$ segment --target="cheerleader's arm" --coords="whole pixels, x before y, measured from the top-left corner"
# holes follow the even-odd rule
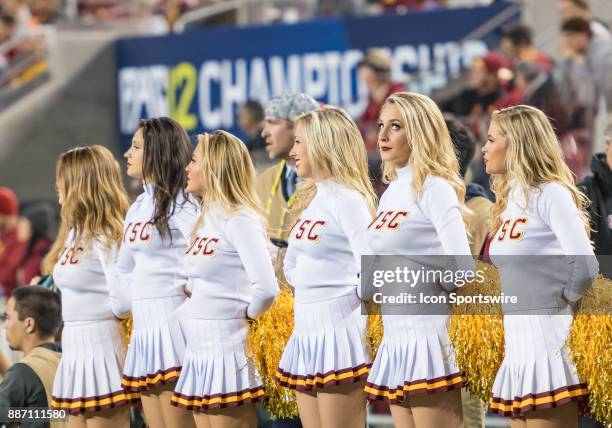
[[[367,235],[367,228],[373,218],[369,210],[365,199],[360,195],[351,194],[349,197],[336,199],[334,208],[335,219],[339,225],[340,229],[347,238],[353,255],[357,271],[355,280],[357,284],[357,294],[362,299],[362,292],[360,284],[362,272],[364,271],[362,265],[362,256],[370,255],[373,253],[369,245]]]
[[[599,270],[599,264],[595,256],[584,225],[580,218],[578,210],[569,191],[559,183],[550,183],[544,186],[538,205],[542,219],[551,229],[559,241],[564,253],[569,257],[570,274],[562,295],[570,302],[574,302],[580,299],[591,287]]]
[[[267,249],[267,238],[262,224],[260,220],[251,215],[235,215],[226,222],[226,235],[229,241],[236,249],[252,285],[250,300],[246,310],[246,316],[250,319],[255,319],[272,305],[279,291],[278,283],[275,274],[270,255]]]
[[[475,264],[471,254],[464,221],[462,215],[462,209],[454,189],[448,182],[438,177],[434,177],[434,179],[428,182],[422,196],[421,207],[425,215],[433,224],[445,253],[449,258],[445,269],[453,271],[475,272]],[[441,282],[442,287],[449,292],[458,288],[454,282]]]
[[[135,264],[131,251],[127,245],[123,245],[119,248],[115,263],[108,263],[109,271],[105,269],[105,273],[109,286],[109,290],[111,297],[111,308],[114,314],[119,318],[124,318],[128,316],[131,311],[131,294],[132,274]]]
[[[108,248],[103,244],[96,242],[96,250],[104,272],[105,278],[109,292],[109,298],[111,310],[116,317],[122,319],[128,317],[131,311],[131,298],[129,285],[128,281],[121,282],[118,278],[117,271],[118,250],[116,244],[111,244]]]

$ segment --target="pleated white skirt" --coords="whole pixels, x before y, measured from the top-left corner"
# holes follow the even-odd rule
[[[187,345],[181,373],[170,404],[177,407],[198,412],[219,408],[233,407],[262,401],[265,397],[262,383],[254,363],[248,359],[245,352],[248,329],[246,319],[209,320],[201,319],[189,319],[187,323]]]
[[[133,331],[127,353],[122,383],[124,388],[129,391],[145,391],[163,384],[170,384],[176,382],[180,375],[185,348],[185,337],[182,314],[180,305],[186,300],[184,296],[173,296],[171,297],[136,300],[132,303]]]
[[[276,381],[286,387],[298,390],[312,390],[366,379],[371,365],[371,360],[365,338],[367,316],[361,314],[361,303],[356,293],[329,300],[311,303],[295,303],[294,310],[295,327],[281,358],[276,375]]]
[[[120,322],[115,320],[66,322],[62,334],[62,355],[56,374],[53,387],[51,407],[58,409],[66,409],[71,414],[96,411],[123,406],[139,398],[139,394],[123,391],[121,381],[126,350],[125,342],[121,330]]]
[[[570,308],[560,315],[504,315],[505,355],[494,382],[490,407],[493,412],[505,416],[518,417],[529,411],[555,407],[574,401],[578,403],[580,409],[584,409],[588,397],[586,384],[581,383],[565,343],[573,320]]]
[[[370,400],[386,399],[392,404],[401,403],[407,396],[424,393],[429,394],[448,391],[462,387],[465,383],[455,362],[448,333],[449,315],[383,315],[384,334],[370,373],[365,390]]]

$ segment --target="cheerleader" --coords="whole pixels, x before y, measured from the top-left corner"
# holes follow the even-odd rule
[[[201,198],[202,213],[191,245],[186,253],[185,263],[193,293],[188,304],[187,346],[181,374],[172,399],[173,406],[193,411],[197,427],[253,427],[257,426],[255,403],[264,399],[264,390],[255,366],[246,356],[245,348],[248,329],[247,319],[254,319],[271,306],[279,290],[267,245],[267,240],[255,188],[255,171],[246,146],[236,137],[224,131],[218,131],[210,135],[201,135],[188,169],[188,191]]]
[[[382,108],[378,124],[379,134],[378,143],[383,165],[384,180],[391,183],[381,198],[376,219],[368,226],[368,238],[374,254],[386,255],[451,256],[456,265],[474,269],[462,215],[465,186],[459,175],[459,169],[448,130],[440,110],[432,100],[425,96],[414,93],[400,92],[388,97]],[[370,400],[384,399],[389,402],[393,419],[397,427],[462,427],[462,411],[460,389],[463,385],[463,379],[453,359],[448,332],[449,315],[447,306],[402,305],[388,308],[382,304],[384,334],[369,376],[366,391]],[[418,289],[441,296],[452,289],[453,285],[432,283]]]
[[[186,299],[185,291],[187,280],[182,264],[182,259],[198,216],[197,202],[185,194],[186,178],[185,168],[190,160],[192,149],[188,135],[176,121],[168,118],[156,118],[143,121],[134,135],[130,149],[126,152],[128,176],[144,180],[144,189],[129,209],[125,219],[124,233],[116,271],[118,281],[131,290],[133,325],[133,331],[127,353],[123,379],[124,388],[128,391],[140,392],[144,411],[149,427],[184,427],[193,425],[193,419],[187,414],[170,405],[174,387],[180,374],[185,345],[185,337],[180,318],[180,306]]]
[[[289,284],[294,288],[295,302],[294,312],[295,326],[279,364],[275,379],[282,385],[295,390],[300,417],[304,428],[324,426],[364,427],[366,415],[366,400],[363,388],[371,362],[365,340],[366,317],[362,315],[358,289],[361,255],[369,253],[365,231],[375,211],[375,197],[368,175],[365,147],[357,126],[343,110],[334,107],[305,114],[296,120],[294,146],[290,154],[295,160],[298,176],[307,181],[300,188],[294,208],[300,210],[307,205],[290,231],[288,248],[284,262],[284,273]]]
[[[138,394],[124,392],[121,382],[126,346],[117,317],[125,317],[129,310],[129,299],[113,279],[113,269],[122,235],[123,218],[128,208],[128,199],[122,183],[119,166],[108,149],[95,145],[73,149],[61,155],[57,163],[56,181],[61,209],[61,222],[57,238],[44,262],[46,271],[52,271],[55,283],[61,291],[62,311],[64,326],[62,337],[62,357],[54,379],[51,407],[66,410],[70,414],[69,427],[129,427],[129,402],[138,398]]]
[[[550,122],[540,110],[527,106],[517,106],[494,112],[486,144],[482,149],[487,173],[494,175],[492,185],[497,201],[492,209],[493,224],[490,257],[500,273],[502,292],[517,296],[518,304],[504,308],[505,355],[493,385],[491,411],[512,418],[511,427],[577,427],[578,408],[583,406],[587,397],[587,387],[579,380],[565,344],[573,318],[570,303],[577,301],[591,286],[598,268],[588,236],[589,224],[586,212],[586,198],[576,188],[570,171],[563,160],[561,150]]]

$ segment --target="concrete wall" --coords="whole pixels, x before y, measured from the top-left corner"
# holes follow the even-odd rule
[[[116,133],[116,99],[114,54],[112,42],[114,36],[105,32],[68,31],[56,35],[51,44],[51,80],[0,114],[0,184],[14,189],[22,200],[54,198],[55,160],[60,153],[72,147],[80,145],[100,144],[113,148],[118,147]]]

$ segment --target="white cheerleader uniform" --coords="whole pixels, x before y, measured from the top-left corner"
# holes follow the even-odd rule
[[[172,208],[169,222],[170,236],[161,237],[157,229],[151,222],[155,210],[154,185],[144,185],[144,191],[131,206],[126,216],[123,241],[119,254],[117,266],[117,281],[130,290],[133,330],[127,354],[122,384],[127,391],[145,391],[163,384],[175,383],[179,377],[185,346],[185,335],[181,321],[181,312],[179,308],[186,298],[185,290],[187,279],[183,265],[183,257],[199,214],[198,202],[190,198],[185,199],[180,192]]]
[[[583,409],[587,399],[587,386],[579,379],[565,343],[572,323],[573,314],[568,302],[578,300],[590,287],[598,271],[598,264],[570,192],[559,183],[548,183],[529,189],[527,198],[520,186],[513,180],[508,200],[508,206],[501,215],[502,225],[491,241],[490,258],[499,271],[503,294],[517,296],[519,304],[504,306],[504,324],[505,352],[503,361],[494,382],[490,406],[492,411],[504,416],[519,417],[529,411],[555,407],[574,401]]]
[[[138,399],[139,394],[123,391],[121,380],[126,350],[126,345],[118,317],[125,317],[129,309],[129,300],[114,279],[113,268],[118,250],[114,244],[108,248],[98,240],[94,240],[86,247],[74,243],[74,231],[71,231],[53,271],[54,281],[61,291],[62,313],[64,324],[62,336],[62,353],[53,386],[51,407],[58,409],[65,409],[71,414],[97,411],[110,408],[120,407]]]
[[[441,392],[461,388],[465,383],[455,363],[448,332],[449,317],[448,307],[420,305],[399,305],[397,315],[382,304],[384,334],[371,370],[365,390],[369,400],[386,400],[391,404],[401,403],[410,395]],[[376,255],[419,256],[462,256],[464,264],[470,250],[462,216],[462,210],[454,189],[445,179],[430,175],[426,178],[421,195],[417,198],[412,187],[414,167],[410,165],[397,170],[397,179],[392,181],[380,200],[377,218],[368,227],[369,244]],[[432,283],[426,287],[432,294],[443,295],[453,288],[443,289],[440,284]],[[473,260],[468,257],[467,269],[474,269]]]
[[[332,179],[316,182],[316,195],[291,229],[288,240],[289,244],[284,261],[284,271],[287,281],[294,289],[295,300],[294,311],[294,330],[283,353],[276,375],[276,381],[281,385],[295,390],[308,391],[340,384],[357,382],[366,378],[372,364],[365,339],[365,333],[367,317],[361,313],[361,302],[358,296],[358,290],[361,256],[370,253],[365,232],[371,217],[366,200],[362,195],[339,184]]]
[[[193,294],[185,309],[188,318],[187,345],[181,374],[171,401],[172,405],[197,412],[236,406],[258,402],[264,399],[265,393],[254,362],[247,358],[245,350],[248,330],[247,318],[254,319],[271,306],[279,290],[270,256],[267,249],[267,240],[262,222],[255,214],[246,209],[231,214],[218,205],[214,203],[206,212],[203,224],[186,253],[185,264]]]

